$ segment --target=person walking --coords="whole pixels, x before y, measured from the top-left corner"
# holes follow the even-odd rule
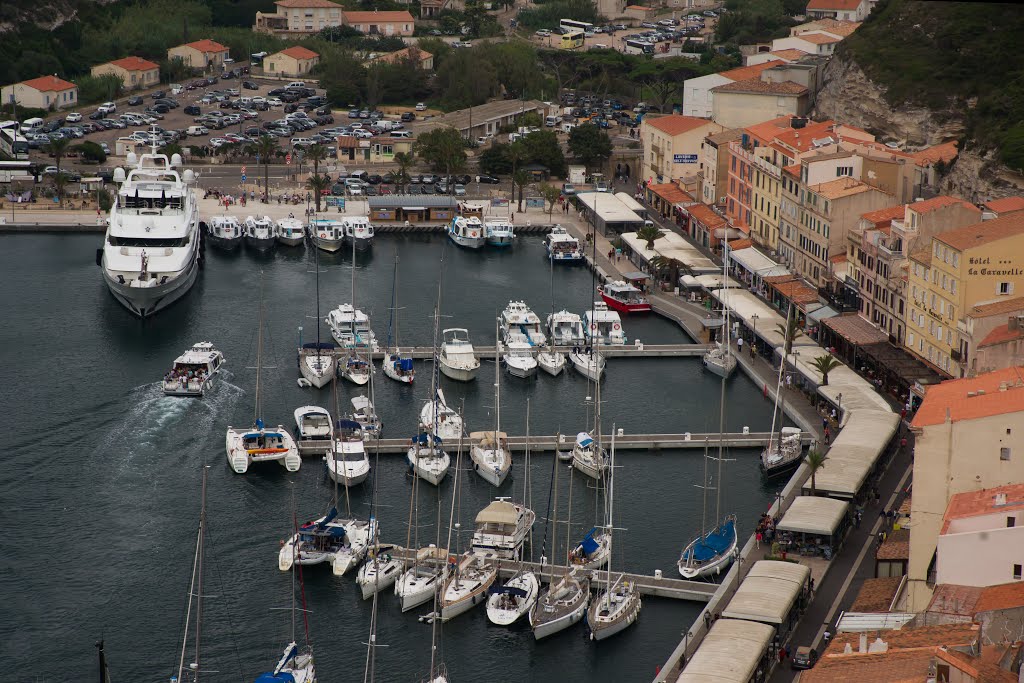
[[[760,544],[763,537],[762,532],[758,530],[755,537],[756,541],[756,549],[760,550]]]

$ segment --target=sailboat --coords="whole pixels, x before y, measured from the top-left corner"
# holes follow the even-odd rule
[[[779,367],[770,442],[762,452],[760,467],[762,474],[769,479],[784,475],[796,469],[802,460],[802,447],[801,430],[796,427],[783,427],[785,413],[785,396],[783,379],[788,358],[793,341],[786,339],[784,343],[784,353]],[[791,302],[787,311],[786,325],[787,331],[791,323],[793,306]],[[776,425],[780,429],[776,433]]]
[[[728,378],[735,370],[738,360],[731,354],[731,346],[728,339],[730,331],[730,308],[726,303],[724,307],[724,324],[722,337],[713,348],[709,349],[702,358],[703,367],[713,373],[721,377]],[[728,241],[726,239],[724,249],[723,274],[723,283],[727,282],[728,275],[729,251]]]
[[[200,666],[200,642],[202,622],[203,594],[203,564],[205,548],[206,516],[206,497],[208,472],[209,466],[204,466],[202,472],[201,499],[200,515],[194,561],[188,596],[181,651],[176,678],[172,677],[172,682],[184,683],[188,681],[196,681],[200,673],[204,673]],[[100,660],[100,683],[109,682],[109,673],[106,668],[103,640],[97,643]],[[195,610],[194,650],[192,660],[186,665],[194,604]]]
[[[609,559],[606,574],[606,584],[604,590],[590,605],[587,616],[591,640],[601,640],[613,636],[634,623],[637,619],[641,610],[642,603],[639,591],[635,584],[625,580],[622,574],[612,584],[611,550],[613,523],[615,434],[613,424],[611,452],[611,468],[609,472],[608,497]]]
[[[704,457],[704,475],[701,533],[685,547],[677,564],[681,576],[686,579],[707,578],[718,574],[729,566],[733,560],[736,552],[738,536],[735,526],[735,515],[726,516],[722,523],[710,530],[706,528],[707,512],[707,493],[709,486],[707,471],[708,452],[706,442]],[[718,459],[718,480],[715,486],[716,494],[716,504],[715,519],[719,519],[721,490],[723,482],[721,481],[722,443],[720,434]]]
[[[588,346],[589,347],[575,347],[569,354],[569,361],[573,368],[589,380],[597,382],[600,381],[605,369],[607,362],[605,358],[598,350]]]
[[[356,307],[356,257],[355,243],[353,241],[351,283],[351,294],[352,300],[350,304],[342,304],[328,315],[327,321],[332,331],[332,335],[340,345],[348,350],[347,358],[339,362],[339,374],[345,379],[359,386],[367,385],[373,370],[371,353],[377,350],[377,342],[369,323],[369,317]],[[365,352],[365,359],[359,352]]]
[[[335,423],[331,450],[325,457],[328,475],[332,481],[347,487],[359,485],[367,479],[370,472],[370,464],[365,449],[365,440],[362,426],[357,421],[341,417],[337,393],[337,380],[332,384],[335,409],[338,416]]]
[[[403,383],[410,384],[414,381],[415,375],[412,356],[403,356],[399,344],[399,330],[397,301],[398,291],[398,273],[399,257],[396,249],[392,297],[385,354],[383,362],[383,367],[385,375],[394,380]],[[392,345],[392,330],[394,330],[394,345]]]
[[[434,400],[425,402],[420,414],[420,422],[426,430],[440,439],[452,441],[461,437],[463,433],[463,421],[460,415],[447,404],[442,390],[436,386],[433,392]],[[433,383],[436,385],[436,377]]]
[[[601,413],[600,382],[595,381],[594,385],[596,389],[595,412],[595,420],[593,434],[585,432],[578,433],[572,452],[572,466],[585,475],[593,479],[602,479],[608,467],[605,451],[601,445],[601,428],[600,417]]]
[[[402,572],[402,564],[400,560],[389,552],[393,547],[380,545],[379,525],[371,523],[372,534],[371,541],[372,546],[367,558],[360,567],[355,581],[360,587],[362,596],[364,600],[375,596],[380,591],[391,587]],[[372,505],[371,520],[375,519],[378,500],[378,486],[375,478]],[[375,458],[379,466],[379,436],[375,441],[377,446]],[[376,601],[373,608],[376,609]]]
[[[316,290],[316,342],[303,344],[302,339],[302,327],[299,328],[298,364],[301,376],[312,385],[318,388],[324,387],[337,373],[334,343],[321,341],[320,328],[319,250],[314,250],[314,261]]]
[[[253,427],[247,430],[237,429],[229,425],[227,429],[225,443],[228,462],[235,473],[243,474],[247,472],[250,465],[255,462],[276,461],[283,465],[290,473],[300,470],[301,459],[292,435],[281,424],[275,429],[265,427],[261,414],[261,380],[263,341],[263,283],[261,274],[257,342],[256,387],[255,393]]]
[[[512,460],[508,445],[507,435],[501,431],[500,418],[500,384],[501,374],[498,353],[498,325],[496,321],[495,382],[495,425],[493,431],[470,433],[469,438],[473,443],[470,453],[474,470],[486,481],[497,487],[503,484],[511,468]]]
[[[565,355],[554,348],[556,341],[553,334],[547,338],[547,345],[539,350],[537,357],[537,363],[540,369],[553,376],[557,376],[564,370],[566,363]],[[548,317],[549,326],[554,315],[553,259],[549,258],[549,279],[551,302],[551,312]]]
[[[419,548],[419,477],[413,476],[410,494],[406,547],[418,549],[410,567],[403,563],[401,576],[396,580],[394,591],[399,598],[403,613],[429,601],[436,595],[438,585],[443,582],[447,575],[446,552],[438,548],[440,540],[440,511],[441,497],[438,495],[438,505],[436,534],[437,542],[429,548]],[[458,486],[458,466],[455,475]],[[455,498],[454,493],[452,507],[454,513]]]
[[[382,430],[382,422],[379,416],[377,415],[373,401],[365,395],[362,394],[349,399],[353,409],[352,415],[352,419],[358,423],[362,430],[364,440],[371,440],[379,437]],[[371,379],[371,393],[373,389],[372,378]]]

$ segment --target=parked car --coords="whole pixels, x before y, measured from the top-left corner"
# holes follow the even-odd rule
[[[157,90],[150,95],[153,100],[158,100],[166,97],[166,92],[163,90]]]
[[[74,123],[81,122],[83,118],[81,114],[76,112],[68,114],[65,119],[66,123]]]
[[[500,184],[501,181],[496,177],[488,175],[480,175],[476,177],[476,182],[483,184]]]
[[[116,104],[113,102],[105,102],[98,107],[97,111],[101,112],[105,116],[116,112],[117,110]]]
[[[796,650],[791,659],[790,665],[792,670],[804,670],[813,668],[818,659],[818,654],[815,649],[805,646],[799,646]]]
[[[255,83],[251,81],[245,80],[241,84],[244,89],[254,90],[258,90],[259,86]]]
[[[405,112],[401,114],[400,120],[403,122],[411,122],[415,120],[415,114],[412,112]]]
[[[427,107],[425,103],[421,102],[415,105],[415,111],[425,111]]]
[[[461,197],[466,196],[466,189],[464,185],[460,184],[456,184],[454,187],[454,192],[455,196],[459,196]]]

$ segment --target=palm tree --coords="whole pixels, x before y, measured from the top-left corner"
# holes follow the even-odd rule
[[[320,213],[321,197],[323,192],[330,188],[330,182],[326,175],[314,174],[307,179],[305,187],[314,193],[315,199],[315,204],[316,212]]]
[[[823,468],[827,459],[824,453],[812,448],[805,456],[805,461],[810,471],[811,479],[811,494],[816,495],[816,472]]]
[[[518,212],[522,214],[523,191],[524,187],[530,182],[531,176],[527,171],[520,169],[513,174],[513,184],[518,187],[519,191],[518,198]]]
[[[800,329],[798,320],[794,317],[788,317],[786,324],[780,323],[776,326],[778,333],[785,339],[785,355],[787,358],[792,351],[792,347],[795,339],[803,333]]]
[[[400,192],[405,187],[409,180],[408,172],[414,162],[414,158],[412,154],[403,152],[399,152],[394,155],[394,161],[398,166],[398,171],[395,175],[395,181],[397,188]]]
[[[548,204],[548,209],[549,217],[553,215],[553,209],[558,200],[561,195],[561,190],[558,188],[548,183],[542,183],[538,188],[540,193],[544,198]]]
[[[278,152],[278,144],[276,138],[266,135],[261,135],[255,145],[255,149],[259,160],[264,166],[264,185],[263,190],[269,200],[269,166],[270,158]]]
[[[43,148],[44,151],[54,158],[58,176],[61,171],[61,160],[67,154],[71,141],[66,138],[57,139],[49,141]]]
[[[64,190],[71,181],[70,175],[62,172],[59,172],[53,175],[51,180],[57,194],[59,206],[62,207],[63,203]]]
[[[319,175],[318,170],[318,164],[328,158],[327,148],[320,144],[314,144],[307,148],[305,154],[306,160],[313,163],[314,167],[314,171],[313,175]]]
[[[812,363],[813,367],[822,374],[822,386],[828,386],[828,376],[830,372],[842,364],[834,357],[828,354],[824,354],[816,357]]]
[[[646,241],[646,250],[653,250],[654,248],[655,241],[665,235],[665,233],[655,225],[651,224],[652,225],[646,225],[637,231],[637,238]]]

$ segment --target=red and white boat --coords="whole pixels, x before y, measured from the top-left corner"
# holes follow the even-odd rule
[[[651,306],[644,292],[631,284],[621,281],[609,281],[597,289],[603,301],[614,310],[625,313],[651,312]]]

